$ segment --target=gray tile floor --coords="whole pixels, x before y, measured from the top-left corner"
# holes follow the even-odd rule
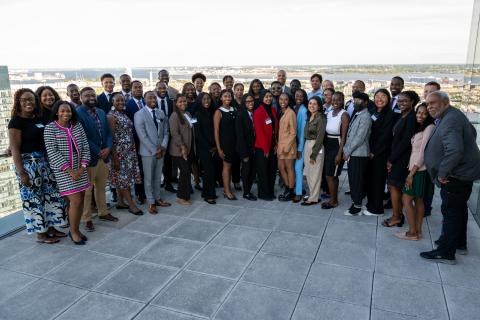
[[[200,200],[198,192],[194,195],[194,206],[188,207],[174,206],[160,209],[160,214],[136,217],[126,212],[115,212],[121,223],[97,222],[97,231],[88,234],[89,244],[81,248],[64,239],[57,245],[37,245],[33,238],[21,233],[0,241],[0,319],[103,319],[171,320],[216,319],[234,320],[331,319],[480,319],[480,230],[472,219],[469,226],[469,256],[458,256],[457,266],[438,265],[423,261],[418,255],[419,251],[431,249],[440,229],[439,198],[435,199],[434,215],[426,220],[423,241],[411,242],[397,240],[392,234],[400,229],[383,228],[376,217],[347,217],[342,214],[351,203],[341,188],[341,206],[333,210],[321,210],[320,206],[302,207],[291,203],[234,201],[219,199],[217,206],[211,206]],[[173,195],[167,195],[168,200],[173,201]]]

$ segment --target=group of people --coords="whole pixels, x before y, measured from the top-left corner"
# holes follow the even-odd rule
[[[443,227],[437,250],[420,254],[428,260],[455,263],[455,250],[466,251],[467,200],[470,194],[473,180],[480,178],[480,155],[475,140],[476,132],[463,114],[451,106],[448,96],[436,81],[425,84],[423,99],[414,91],[404,90],[404,80],[400,77],[392,78],[389,89],[377,89],[371,101],[362,80],[353,82],[351,99],[346,102],[343,92],[335,90],[333,82],[315,73],[310,78],[312,91],[306,92],[296,78],[287,85],[287,73],[281,69],[267,90],[260,79],[253,79],[248,89],[227,74],[221,84],[213,81],[205,91],[206,75],[197,72],[180,92],[169,85],[169,72],[161,69],[155,90],[144,92],[142,82],[124,74],[120,77],[121,91],[115,92],[115,76],[103,73],[100,80],[104,91],[98,96],[92,87],[67,86],[68,101],[63,101],[52,87],[42,86],[35,91],[20,88],[16,93],[9,127],[10,147],[19,181],[27,232],[36,233],[38,242],[55,243],[67,235],[54,227],[70,224],[69,236],[75,244],[83,245],[89,240],[78,228],[83,220],[87,231],[93,231],[92,210],[97,210],[99,219],[114,222],[119,219],[109,213],[105,191],[108,184],[119,208],[136,215],[144,214],[137,204],[147,202],[149,214],[158,214],[158,208],[172,205],[161,197],[161,188],[176,193],[178,205],[191,205],[190,195],[197,188],[206,202],[213,205],[217,200],[216,188],[223,188],[223,196],[230,201],[238,200],[233,190],[242,191],[246,200],[291,201],[306,206],[321,204],[322,210],[338,207],[339,177],[346,161],[352,203],[345,215],[383,216],[386,188],[389,195],[393,215],[381,223],[386,227],[402,226],[407,218],[409,231],[394,234],[400,239],[416,241],[422,238],[422,221],[432,202],[434,183],[441,187]],[[277,197],[274,192],[278,174],[282,191]],[[255,181],[257,185],[256,195],[252,190]],[[133,188],[137,199],[131,197]]]

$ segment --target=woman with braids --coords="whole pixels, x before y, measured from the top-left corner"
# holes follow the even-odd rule
[[[17,90],[14,96],[14,103],[12,111],[12,118],[8,124],[9,134],[9,144],[15,167],[15,172],[20,185],[20,192],[27,231],[29,234],[36,233],[38,242],[50,244],[58,242],[60,237],[66,237],[65,233],[58,231],[53,227],[66,225],[66,220],[64,208],[64,203],[58,190],[56,181],[47,161],[44,139],[45,124],[40,115],[40,101],[33,91],[25,88]]]
[[[382,225],[386,227],[402,227],[404,222],[404,216],[402,212],[402,189],[404,188],[406,179],[408,175],[408,166],[412,147],[411,140],[415,133],[416,118],[414,108],[420,100],[419,96],[413,91],[403,91],[398,95],[397,104],[401,113],[401,117],[396,123],[393,128],[393,135],[391,152],[387,162],[387,167],[388,173],[387,184],[390,192],[392,205],[392,216],[383,221]]]
[[[39,86],[35,92],[39,99],[40,115],[41,115],[45,125],[49,123],[53,115],[52,112],[53,106],[56,102],[60,100],[59,94],[52,87],[48,86]]]
[[[415,133],[411,141],[412,145],[412,150],[409,161],[409,173],[406,179],[402,198],[406,213],[409,226],[409,231],[396,233],[395,236],[404,240],[420,240],[422,236],[422,224],[425,211],[425,207],[423,199],[433,194],[433,186],[424,162],[424,151],[429,139],[434,129],[434,120],[428,112],[426,103],[421,103],[416,110],[416,116]]]
[[[77,245],[84,245],[88,239],[80,232],[79,227],[83,209],[85,191],[90,186],[86,168],[90,161],[90,151],[88,141],[82,125],[78,123],[76,112],[70,103],[66,101],[57,101],[52,109],[53,121],[46,126],[44,134],[46,148],[50,165],[56,179],[61,196],[66,197],[69,201],[68,213],[70,225],[70,230],[69,235],[72,241]]]

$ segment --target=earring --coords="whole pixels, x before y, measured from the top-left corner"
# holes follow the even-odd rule
[[[114,111],[115,109],[114,105],[113,107],[112,105],[111,110]]]

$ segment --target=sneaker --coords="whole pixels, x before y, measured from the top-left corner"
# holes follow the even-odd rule
[[[384,216],[383,212],[382,214],[377,214],[370,212],[368,209],[364,209],[362,213],[364,214],[362,215],[369,216],[373,216],[382,217]]]
[[[345,210],[344,215],[349,216],[355,216],[362,215],[362,211],[361,208],[358,208],[356,207],[352,204],[350,208],[346,211]]]
[[[421,251],[420,256],[424,259],[430,262],[438,263],[442,263],[451,265],[455,265],[456,264],[456,260],[454,256],[453,257],[449,257],[441,255],[437,250],[432,250],[434,251],[422,252]]]

